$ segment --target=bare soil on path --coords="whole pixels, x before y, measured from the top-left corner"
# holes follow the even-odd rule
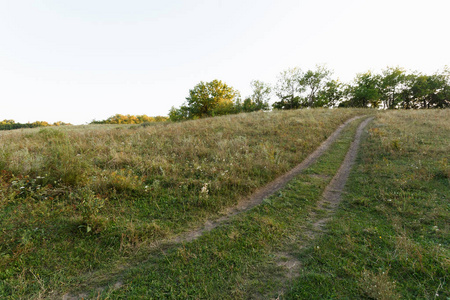
[[[320,200],[317,204],[316,211],[323,211],[326,213],[324,217],[316,218],[316,214],[313,210],[310,215],[311,219],[315,219],[312,225],[312,229],[305,232],[306,236],[314,237],[318,233],[323,231],[323,226],[328,222],[340,203],[342,194],[352,168],[356,160],[358,153],[359,146],[361,141],[362,134],[365,128],[373,119],[373,116],[363,121],[359,126],[356,132],[355,137],[339,169],[325,189]]]
[[[346,183],[357,156],[362,134],[367,125],[373,120],[373,117],[369,117],[358,126],[354,139],[340,167],[330,182],[326,187],[322,195],[315,208],[310,210],[308,217],[310,223],[310,227],[304,229],[303,233],[308,239],[299,242],[296,246],[302,248],[308,245],[324,232],[324,227],[331,219],[338,207],[342,197],[341,197]],[[284,268],[286,275],[285,279],[289,280],[293,279],[302,267],[302,262],[292,255],[288,253],[278,253],[278,258],[277,265]],[[286,290],[280,290],[277,295],[283,295]],[[320,175],[311,175],[314,176],[322,176]]]

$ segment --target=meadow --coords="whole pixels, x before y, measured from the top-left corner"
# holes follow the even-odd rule
[[[141,125],[96,125],[22,130],[0,135],[0,296],[4,298],[59,298],[66,293],[92,298],[203,298],[218,299],[267,298],[309,299],[362,297],[376,299],[448,297],[447,277],[449,264],[449,182],[450,116],[447,110],[377,112],[369,110],[343,109],[312,109],[243,114],[176,123]],[[319,216],[316,206],[325,188],[339,167],[361,120],[352,122],[327,153],[284,188],[253,209],[233,217],[225,224],[191,242],[171,243],[164,242],[185,232],[200,227],[206,220],[218,218],[223,210],[236,204],[259,188],[298,164],[346,120],[355,115],[377,115],[364,136],[357,163],[353,169],[342,204],[324,230],[311,235],[312,211]]]
[[[243,114],[178,123],[167,123],[144,125],[95,125],[13,131],[0,135],[0,209],[0,222],[1,288],[2,295],[25,295],[42,292],[47,294],[57,287],[61,291],[85,273],[100,269],[111,269],[145,253],[154,243],[193,228],[219,213],[225,207],[232,206],[258,188],[293,167],[311,152],[346,119],[361,113],[357,110],[322,110]]]

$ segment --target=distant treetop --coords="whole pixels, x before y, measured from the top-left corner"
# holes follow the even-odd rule
[[[45,121],[36,121],[32,123],[17,123],[13,120],[9,120],[5,119],[6,120],[0,121],[0,130],[9,130],[23,128],[31,128],[40,127],[53,126],[72,125],[69,123],[67,123],[60,121],[51,124]]]

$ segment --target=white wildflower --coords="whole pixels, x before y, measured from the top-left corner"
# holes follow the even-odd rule
[[[209,191],[208,187],[208,183],[205,183],[202,188],[201,191],[201,195],[206,196],[208,196]]]

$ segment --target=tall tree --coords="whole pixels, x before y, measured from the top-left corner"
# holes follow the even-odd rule
[[[401,101],[401,95],[402,91],[405,87],[406,73],[404,69],[397,67],[388,67],[387,69],[382,71],[382,75],[380,85],[380,97],[383,103],[384,108],[395,108]]]
[[[345,93],[345,85],[337,80],[330,80],[325,83],[324,87],[319,90],[317,94],[317,97],[315,101],[315,106],[320,107],[332,107],[336,106],[341,102],[344,97]]]
[[[423,75],[417,74],[406,74],[404,78],[404,88],[401,92],[399,96],[401,98],[401,102],[399,103],[399,107],[405,109],[411,109],[418,108],[418,103],[417,99],[420,97],[416,93],[417,90],[416,87],[420,81],[426,82],[426,75],[423,81],[422,79]]]
[[[235,103],[240,97],[239,92],[220,80],[214,80],[210,82],[201,82],[189,91],[189,95],[186,99],[186,102],[178,109],[172,108],[169,114],[170,119],[174,121],[185,119],[192,119],[233,113],[235,108],[234,107]]]
[[[269,104],[270,96],[272,92],[272,88],[267,84],[261,81],[257,80],[253,80],[250,84],[254,93],[249,97],[244,100],[243,106],[243,110],[246,111],[269,110]]]
[[[309,107],[317,107],[324,106],[322,102],[318,103],[317,101],[318,93],[323,92],[322,91],[330,80],[330,76],[333,73],[324,66],[317,65],[315,70],[308,70],[303,76],[300,81],[300,83],[303,87],[307,94],[306,93],[305,105]]]
[[[275,95],[281,100],[274,103],[273,107],[277,109],[294,109],[299,108],[301,104],[300,99],[302,93],[305,89],[301,84],[301,80],[303,76],[303,73],[300,68],[293,68],[284,71],[280,73],[277,83],[275,87]]]
[[[405,84],[405,88],[402,92],[402,103],[401,107],[408,108],[443,108],[450,107],[450,84],[449,75],[444,72],[431,75],[426,75],[418,73],[414,74],[410,74],[406,76]]]
[[[349,96],[349,100],[340,106],[361,107],[367,107],[370,105],[371,107],[378,108],[380,103],[380,85],[381,79],[379,75],[374,75],[370,71],[363,73],[357,74],[355,79],[353,85],[349,86],[348,92]]]
[[[424,103],[424,108],[445,108],[450,106],[449,92],[449,83],[444,74],[435,73],[435,74],[428,76],[427,81],[427,88],[426,103]]]

